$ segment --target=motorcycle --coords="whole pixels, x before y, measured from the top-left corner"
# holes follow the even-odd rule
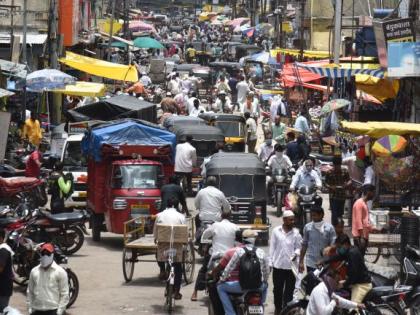
[[[27,198],[31,204],[35,207],[43,206],[47,203],[48,199],[46,188],[46,182],[44,179],[40,179],[32,177],[12,177],[8,178],[0,178],[0,204],[7,204],[13,206],[19,204],[22,198]]]
[[[284,199],[288,192],[288,189],[290,185],[291,179],[294,174],[294,170],[293,169],[287,173],[286,170],[277,170],[277,168],[272,176],[271,175],[273,182],[272,193],[274,204],[276,207],[276,216],[278,217],[282,216],[282,210],[284,203]]]
[[[297,221],[301,231],[302,231],[304,226],[311,221],[311,216],[310,211],[313,206],[318,204],[322,206],[322,200],[317,194],[315,185],[311,187],[304,185],[300,187],[297,192],[298,194],[299,215]]]
[[[14,282],[21,286],[27,286],[31,270],[40,263],[40,248],[43,243],[39,244],[34,243],[31,239],[24,236],[24,228],[19,231],[15,230],[7,235],[7,242],[14,252],[13,261]],[[68,267],[64,267],[68,277],[69,293],[69,301],[67,305],[67,308],[74,304],[78,296],[79,290],[79,282],[76,274]],[[61,251],[59,247],[55,246],[54,261],[60,265],[67,264],[68,260],[66,256]]]
[[[84,235],[88,234],[84,224],[88,221],[88,216],[86,211],[76,211],[67,213],[51,214],[43,210],[35,210],[31,212],[25,211],[30,213],[22,218],[12,220],[8,219],[0,219],[0,226],[5,225],[8,229],[8,222],[17,225],[18,228],[25,226],[26,235],[37,242],[51,242],[59,246],[63,253],[67,255],[73,254],[81,248],[84,242]]]

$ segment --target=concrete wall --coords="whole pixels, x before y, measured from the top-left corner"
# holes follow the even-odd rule
[[[48,16],[49,0],[27,0],[27,13],[28,31],[46,31],[48,26]],[[14,0],[14,5],[19,6],[16,10],[15,14],[13,18],[13,23],[15,26],[15,30],[20,31],[22,28],[23,12],[23,0]],[[11,22],[11,18],[10,9],[6,8],[0,8],[0,31],[6,31],[10,30]],[[12,5],[12,0],[0,0],[0,5]]]

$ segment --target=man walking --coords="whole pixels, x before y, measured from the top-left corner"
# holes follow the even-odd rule
[[[69,300],[69,290],[67,273],[63,268],[54,262],[54,246],[50,243],[46,243],[41,246],[41,254],[40,265],[33,268],[30,274],[27,291],[27,302],[29,310],[29,314],[34,315],[63,315]]]
[[[283,225],[274,228],[271,237],[269,252],[269,263],[273,270],[273,287],[275,310],[275,315],[279,315],[281,310],[292,300],[295,286],[295,277],[292,271],[292,264],[291,260],[294,255],[298,255],[301,247],[302,239],[298,229],[294,228],[294,213],[287,209],[283,214]]]
[[[189,194],[192,195],[192,172],[193,168],[196,164],[197,159],[196,150],[191,144],[193,138],[190,134],[186,136],[186,141],[177,145],[176,147],[175,166],[175,173],[181,181],[186,176],[187,184],[187,189]]]
[[[311,216],[312,220],[310,223],[306,224],[303,230],[303,239],[299,265],[299,272],[304,272],[306,263],[307,273],[315,270],[317,265],[321,260],[321,254],[324,248],[334,244],[336,236],[335,231],[333,226],[323,220],[324,216],[324,211],[322,207],[318,206],[314,206],[311,210]],[[304,260],[306,255],[306,261]]]
[[[251,116],[250,112],[246,112],[245,111],[244,116],[246,120],[247,134],[247,139],[248,153],[255,153],[255,148],[257,141],[257,126],[254,118],[251,118]]]
[[[161,201],[162,199],[160,211],[164,211],[167,207],[168,200],[172,198],[176,198],[178,200],[182,207],[182,211],[189,217],[189,213],[183,189],[180,187],[177,176],[173,175],[169,178],[169,183],[162,186],[161,191]]]
[[[10,298],[13,292],[13,279],[12,260],[13,252],[11,248],[5,243],[4,244],[5,238],[5,231],[0,228],[0,314],[3,314],[4,309],[8,306]]]

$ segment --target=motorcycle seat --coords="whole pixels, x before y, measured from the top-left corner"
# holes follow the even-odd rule
[[[378,286],[380,287],[375,287],[369,292],[372,294],[376,296],[376,297],[380,297],[392,294],[394,291],[394,287],[392,286]]]
[[[38,184],[40,180],[34,177],[11,177],[7,178],[0,178],[0,186],[3,187],[11,189],[19,188],[23,186],[30,186],[36,184]]]
[[[14,223],[18,222],[20,220],[19,218],[9,217],[4,217],[0,218],[0,227],[6,227],[11,224]]]
[[[76,211],[72,212],[68,212],[55,214],[52,214],[48,212],[44,212],[45,215],[51,220],[58,223],[74,223],[83,221],[85,218],[85,213],[81,211]]]

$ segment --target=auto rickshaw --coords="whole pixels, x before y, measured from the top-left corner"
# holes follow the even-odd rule
[[[189,116],[171,116],[167,118],[166,118],[163,124],[163,127],[172,132],[173,132],[176,127],[186,125],[190,126],[195,125],[206,125],[206,121],[201,118],[197,117]]]
[[[211,71],[211,75],[213,84],[214,85],[219,78],[221,73],[223,69],[226,69],[226,72],[231,76],[237,76],[240,71],[241,67],[240,63],[238,62],[211,62],[209,65]]]
[[[240,115],[230,114],[221,114],[208,112],[200,115],[199,117],[205,120],[209,125],[214,126],[220,129],[223,133],[225,137],[225,143],[224,150],[230,152],[245,152],[246,121],[244,117]]]
[[[177,142],[178,143],[186,141],[187,136],[189,135],[193,136],[192,145],[196,150],[197,160],[197,164],[193,171],[193,177],[192,179],[193,187],[198,187],[198,183],[202,180],[201,171],[201,166],[205,158],[211,156],[215,151],[217,144],[224,144],[225,138],[221,130],[215,127],[206,125],[197,125],[183,124],[181,125],[176,125],[173,130],[176,136]]]
[[[209,162],[206,165],[206,177],[211,176],[215,176],[217,180],[217,186],[225,195],[231,207],[231,221],[236,224],[242,229],[253,229],[258,231],[260,241],[264,244],[268,244],[269,234],[269,220],[267,216],[266,181],[265,164],[258,159],[257,155],[248,153],[234,153],[220,152],[213,155]]]
[[[242,58],[262,51],[263,49],[263,48],[258,46],[246,44],[241,44],[243,45],[237,45],[236,48],[236,60],[238,60]]]

